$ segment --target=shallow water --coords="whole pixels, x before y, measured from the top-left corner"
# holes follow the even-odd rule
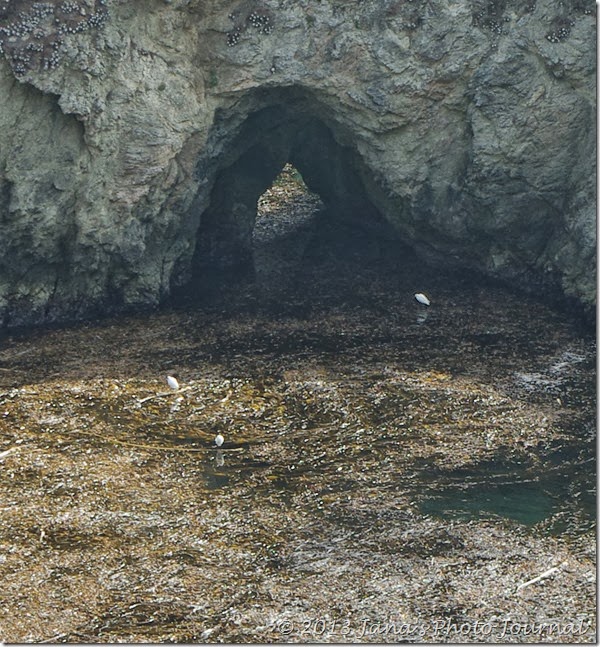
[[[459,471],[429,485],[429,495],[420,504],[421,513],[441,516],[451,516],[468,519],[498,516],[529,526],[539,525],[546,531],[561,534],[567,530],[571,532],[585,532],[594,528],[596,515],[595,486],[592,461],[593,446],[583,450],[590,456],[586,462],[580,460],[574,463],[570,459],[571,452],[563,448],[553,456],[553,462],[542,469],[528,469],[519,460],[515,465],[500,464],[466,473]]]

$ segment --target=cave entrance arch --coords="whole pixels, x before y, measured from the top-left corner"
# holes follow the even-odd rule
[[[368,199],[363,180],[364,171],[359,156],[351,146],[341,144],[333,130],[325,121],[308,98],[291,93],[253,112],[230,130],[235,131],[223,153],[222,167],[216,172],[208,206],[201,216],[192,266],[192,282],[207,271],[232,271],[254,276],[253,231],[255,226],[258,199],[273,183],[286,164],[290,164],[298,170],[309,190],[319,196],[323,204],[323,217],[330,223],[330,230],[338,226],[353,226],[359,230],[376,231],[388,237],[396,237],[391,227]]]

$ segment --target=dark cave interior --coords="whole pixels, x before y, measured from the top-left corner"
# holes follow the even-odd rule
[[[359,238],[365,233],[390,239],[397,237],[392,228],[369,200],[363,179],[366,170],[358,155],[350,146],[340,144],[331,128],[308,108],[305,100],[288,100],[273,103],[254,112],[241,123],[228,146],[229,152],[223,156],[223,167],[216,172],[209,206],[201,217],[192,269],[192,281],[207,269],[253,271],[252,233],[255,225],[258,199],[273,183],[287,162],[294,166],[301,175],[308,189],[321,198],[323,205],[321,219],[329,224],[329,231],[336,228],[347,233],[352,229]]]

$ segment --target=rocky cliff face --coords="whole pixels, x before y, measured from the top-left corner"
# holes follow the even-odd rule
[[[366,0],[352,3],[335,0],[248,0],[221,2],[206,0],[89,0],[42,2],[0,2],[0,310],[5,326],[82,316],[98,310],[157,303],[207,262],[225,264],[248,259],[257,199],[287,160],[292,162],[329,208],[332,217],[366,224],[387,220],[401,239],[435,262],[473,268],[533,290],[558,288],[591,310],[595,299],[595,7],[590,0]]]

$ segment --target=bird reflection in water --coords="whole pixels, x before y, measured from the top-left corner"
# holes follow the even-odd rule
[[[416,321],[417,324],[420,325],[424,324],[427,320],[429,315],[429,311],[422,311],[417,314]]]

